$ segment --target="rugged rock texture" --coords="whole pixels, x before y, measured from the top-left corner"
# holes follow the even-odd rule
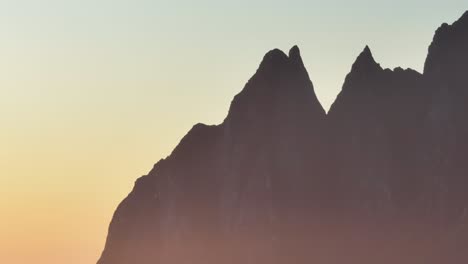
[[[169,157],[158,162],[149,174],[138,179],[131,193],[118,207],[111,222],[106,245],[98,264],[195,263],[422,263],[466,263],[468,255],[464,249],[468,242],[468,164],[465,160],[468,149],[468,123],[465,116],[468,111],[468,12],[452,25],[443,24],[437,31],[430,47],[423,75],[411,69],[383,69],[374,59],[368,46],[358,57],[346,79],[342,90],[327,115],[318,101],[297,47],[293,47],[287,55],[277,49],[266,54],[257,71],[233,101],[226,119],[218,126],[195,125]]]

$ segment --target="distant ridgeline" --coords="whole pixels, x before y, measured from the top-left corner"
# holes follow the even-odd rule
[[[119,205],[110,224],[106,245],[98,264],[275,264],[376,263],[409,264],[468,263],[468,11],[452,25],[443,24],[435,33],[422,74],[410,69],[384,69],[375,61],[368,47],[360,54],[346,78],[341,92],[327,114],[319,103],[297,47],[293,47],[288,55],[277,49],[266,54],[257,71],[232,102],[228,115],[222,124],[214,126],[196,124],[170,155],[156,164],[149,174],[138,179],[131,193]]]

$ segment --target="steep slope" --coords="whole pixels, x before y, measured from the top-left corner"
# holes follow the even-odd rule
[[[399,68],[393,70],[383,69],[374,60],[370,50],[367,46],[363,52],[359,55],[346,79],[342,90],[330,110],[327,119],[329,130],[331,174],[338,178],[341,186],[340,193],[347,202],[346,208],[359,215],[366,214],[394,214],[412,205],[409,201],[416,202],[422,194],[421,152],[424,152],[422,126],[426,111],[427,105],[424,88],[422,84],[422,75],[410,69],[406,70]]]
[[[327,115],[319,103],[297,47],[293,47],[287,55],[277,49],[266,54],[257,71],[233,101],[226,119],[218,126],[196,125],[182,140],[170,156],[158,162],[150,173],[137,180],[133,190],[117,209],[111,223],[105,248],[98,264],[195,263],[397,263],[410,264],[467,263],[468,255],[464,249],[468,241],[468,164],[465,160],[468,148],[468,25],[468,12],[452,25],[444,24],[438,29],[430,46],[423,74],[410,69],[384,69],[376,62],[367,46],[357,58],[345,80],[342,90]]]
[[[337,180],[337,196],[341,198],[343,223],[351,223],[352,236],[361,236],[363,241],[356,244],[363,254],[355,253],[361,259],[370,260],[369,245],[373,245],[378,257],[390,263],[459,263],[468,261],[468,255],[462,248],[468,241],[468,166],[464,158],[468,147],[468,123],[466,119],[468,96],[468,12],[451,26],[445,24],[437,30],[426,61],[424,74],[398,68],[394,70],[382,69],[374,60],[368,46],[358,57],[345,81],[343,88],[329,112],[327,119],[328,130],[330,175]],[[394,248],[389,252],[381,252],[386,248]]]
[[[136,181],[135,186],[127,198],[120,204],[115,213],[111,223],[105,249],[98,263],[152,263],[156,260],[163,259],[168,244],[178,242],[183,232],[196,232],[192,227],[212,216],[207,214],[215,202],[216,192],[219,185],[215,176],[220,173],[217,170],[219,166],[218,156],[219,140],[222,131],[220,127],[198,124],[183,138],[179,145],[167,159],[159,161],[148,175],[142,177]],[[214,218],[205,224],[215,223]]]
[[[430,90],[430,107],[425,128],[429,135],[428,144],[430,148],[427,163],[428,173],[437,185],[438,189],[437,196],[434,197],[434,207],[438,209],[439,213],[445,216],[447,221],[459,218],[468,213],[468,195],[466,191],[468,187],[468,165],[465,159],[468,147],[468,124],[466,116],[468,110],[468,11],[452,25],[443,24],[437,31],[429,48],[429,53],[425,63],[424,74],[426,83]]]
[[[106,246],[99,263],[153,263],[157,260],[167,263],[214,263],[238,260],[244,263],[255,263],[274,260],[275,248],[287,246],[278,244],[278,237],[290,232],[290,228],[303,222],[307,210],[310,191],[320,182],[314,178],[324,174],[320,171],[322,144],[322,124],[326,115],[315,95],[312,84],[305,69],[297,47],[292,47],[289,56],[278,50],[273,50],[266,54],[258,70],[232,102],[228,115],[222,125],[214,126],[196,125],[187,135],[168,158],[159,162],[151,172],[137,181],[133,190],[117,209],[110,227]]]

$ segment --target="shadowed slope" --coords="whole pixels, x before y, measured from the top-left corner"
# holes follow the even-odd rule
[[[169,157],[157,163],[149,174],[138,179],[132,192],[119,206],[111,223],[105,249],[98,264],[156,263],[173,264],[306,263],[393,263],[413,264],[466,263],[468,256],[464,248],[468,242],[468,164],[465,160],[468,148],[468,91],[468,12],[452,25],[443,24],[437,31],[430,47],[423,75],[411,69],[384,69],[376,62],[367,46],[357,58],[345,80],[342,90],[326,116],[318,101],[297,47],[293,47],[288,55],[277,49],[267,53],[255,74],[232,102],[228,115],[222,124],[217,126],[195,125]]]
[[[374,60],[370,50],[367,46],[358,57],[344,83],[343,89],[330,109],[327,119],[329,128],[331,159],[331,174],[339,179],[340,193],[348,203],[347,208],[357,214],[377,214],[403,207],[409,206],[408,200],[416,201],[421,193],[421,179],[417,179],[421,174],[421,160],[420,155],[424,151],[421,136],[421,129],[426,110],[425,93],[422,83],[422,75],[410,69],[406,70],[398,68],[392,71],[388,69],[383,69]]]
[[[453,222],[455,218],[459,219],[466,215],[468,206],[468,165],[466,158],[468,147],[468,124],[467,120],[468,106],[468,10],[460,19],[451,25],[444,24],[437,30],[429,49],[429,53],[425,64],[424,75],[426,83],[430,90],[430,106],[425,126],[428,136],[428,145],[430,149],[427,156],[427,163],[428,173],[437,186],[438,193],[434,198],[434,207],[445,217],[445,221]]]
[[[105,249],[99,263],[153,263],[156,259],[168,263],[212,263],[239,260],[243,259],[244,263],[255,263],[259,261],[273,261],[278,238],[285,231],[281,229],[303,221],[308,204],[310,190],[318,187],[312,186],[314,176],[324,174],[316,170],[320,163],[318,154],[322,152],[321,126],[326,114],[317,99],[297,47],[292,47],[289,57],[281,51],[273,50],[266,54],[256,73],[249,81],[243,90],[233,101],[226,119],[220,126],[196,125],[185,137],[169,157],[159,162],[151,172],[137,181],[134,190],[119,206],[111,224]],[[179,255],[177,251],[183,251],[185,255]]]

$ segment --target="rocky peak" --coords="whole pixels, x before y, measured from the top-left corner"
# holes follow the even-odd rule
[[[378,263],[383,259],[390,263],[468,263],[465,247],[468,242],[468,208],[466,151],[468,147],[466,118],[468,97],[460,93],[431,93],[440,87],[458,91],[467,90],[468,42],[468,12],[461,19],[452,25],[445,24],[437,31],[430,49],[424,75],[400,68],[383,70],[373,57],[369,47],[365,47],[354,63],[341,91],[327,117],[317,99],[297,46],[292,47],[288,55],[276,48],[266,54],[257,71],[233,101],[227,119],[219,126],[195,125],[169,157],[159,162],[149,174],[139,179],[129,196],[119,205],[111,223],[105,249],[98,264],[201,263],[276,263]]]
[[[369,47],[366,45],[364,49],[357,58],[352,67],[351,73],[362,72],[372,72],[376,70],[381,69],[380,65],[374,60],[372,53]]]
[[[260,119],[269,118],[277,115],[277,112],[283,111],[285,106],[292,108],[296,107],[298,109],[288,109],[292,114],[300,113],[299,109],[307,106],[308,112],[315,111],[317,115],[326,115],[316,96],[312,83],[305,68],[301,57],[299,48],[295,45],[289,52],[289,56],[279,49],[275,49],[268,52],[264,57],[258,69],[255,74],[248,82],[243,89],[234,99],[229,110],[228,119],[233,117],[235,118],[243,116],[250,119],[252,118],[252,113],[258,114]]]
[[[273,72],[271,71],[276,71],[280,70],[285,67],[285,66],[288,62],[288,56],[282,51],[278,49],[273,49],[265,54],[261,63],[258,69],[257,73],[265,73],[267,74]]]
[[[297,45],[295,45],[290,49],[289,54],[289,60],[292,62],[298,62],[302,64],[302,60],[300,52],[300,50]]]
[[[362,52],[358,56],[352,66],[350,73],[346,76],[344,84],[342,90],[333,104],[331,108],[329,113],[333,113],[337,104],[342,104],[344,99],[346,101],[350,98],[357,99],[357,97],[362,97],[363,94],[374,93],[373,89],[375,88],[375,82],[379,80],[383,71],[381,67],[374,59],[370,48],[366,45]]]

